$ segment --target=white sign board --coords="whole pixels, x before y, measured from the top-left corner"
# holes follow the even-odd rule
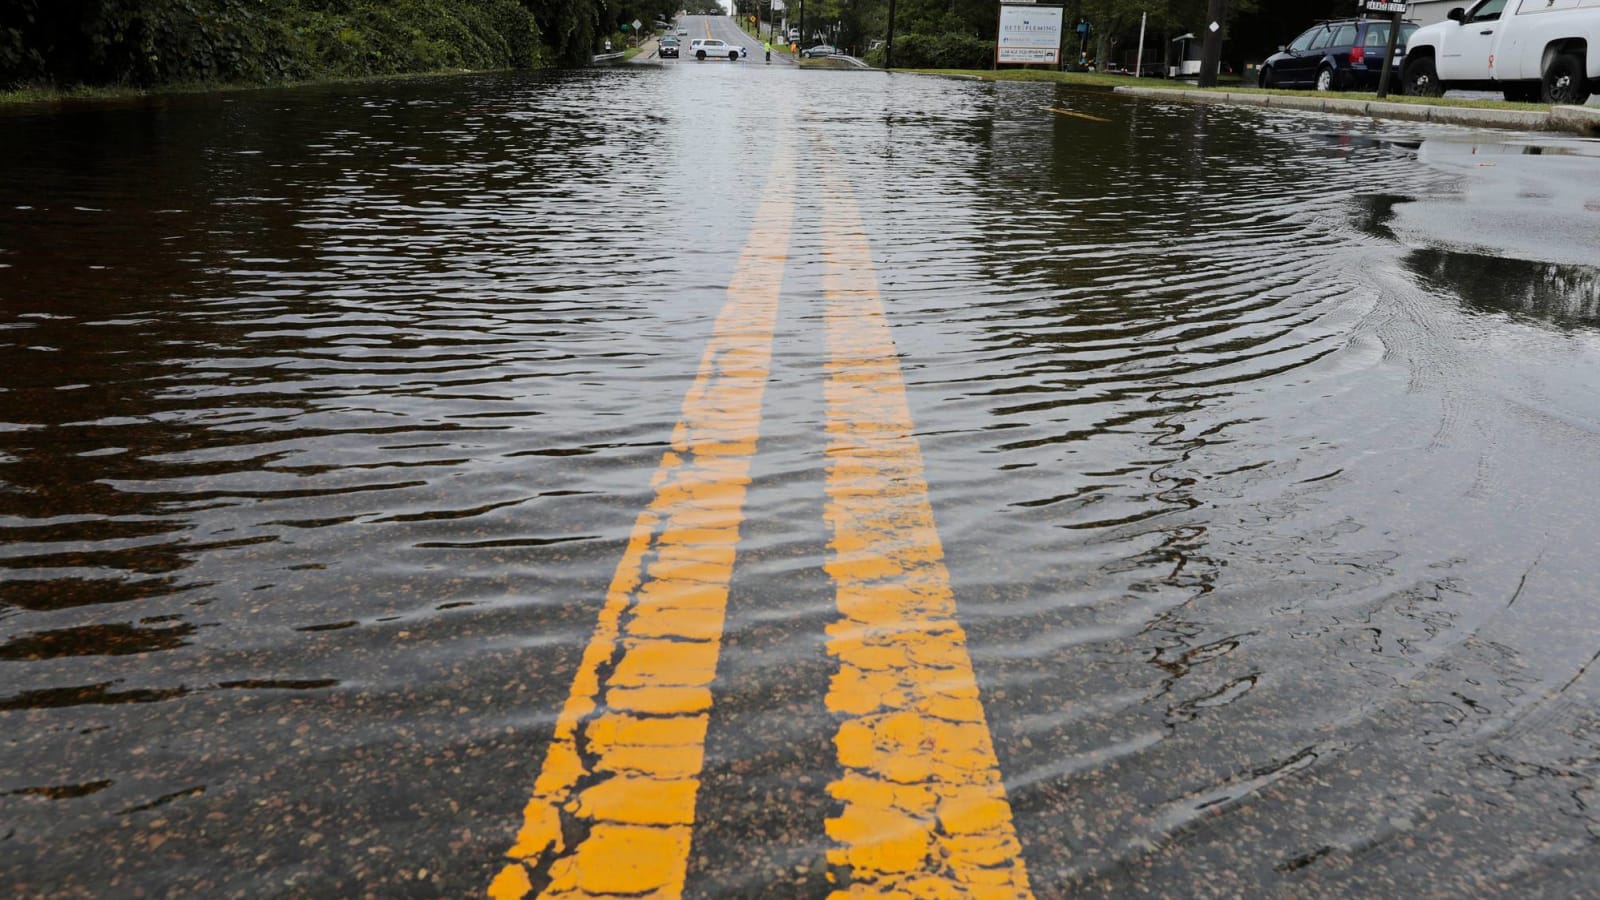
[[[1058,6],[1020,5],[1001,4],[995,61],[1001,64],[1059,64],[1063,27],[1063,8]]]
[[[1403,0],[1365,0],[1364,7],[1367,11],[1376,12],[1398,13],[1405,14],[1408,10],[1408,3]]]

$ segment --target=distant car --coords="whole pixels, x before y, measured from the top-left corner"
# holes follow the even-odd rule
[[[792,43],[800,41],[800,29],[796,27],[794,28],[790,28],[787,34],[787,40]]]
[[[1387,19],[1342,19],[1318,23],[1261,64],[1259,83],[1262,88],[1313,88],[1320,91],[1359,89],[1376,90],[1380,79],[1391,30],[1391,21]],[[1413,22],[1403,22],[1391,76],[1393,84],[1398,88],[1403,67],[1406,42],[1420,26]]]
[[[698,60],[724,57],[736,61],[747,53],[745,48],[716,39],[696,39],[690,42],[690,53]]]
[[[835,55],[839,53],[838,48],[830,45],[818,45],[801,50],[801,56],[807,58],[823,57]]]
[[[687,36],[688,32],[687,27],[679,27],[676,31],[676,35],[682,37]]]
[[[680,44],[676,37],[669,35],[665,35],[660,38],[658,42],[658,55],[662,58],[680,58]]]

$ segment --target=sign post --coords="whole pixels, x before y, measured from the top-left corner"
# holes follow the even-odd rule
[[[1387,97],[1393,69],[1399,34],[1402,28],[1403,19],[1408,7],[1406,0],[1364,0],[1364,8],[1370,12],[1392,12],[1392,18],[1386,53],[1380,77],[1377,98],[1381,100]]]
[[[1147,18],[1147,12],[1141,15],[1141,21],[1139,41],[1134,74],[1134,78],[1142,77],[1142,61],[1144,49]]]

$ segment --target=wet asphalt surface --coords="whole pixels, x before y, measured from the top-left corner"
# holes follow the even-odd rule
[[[7,111],[0,125],[0,615],[0,885],[9,896],[431,896],[481,893],[510,843],[596,614],[696,369],[779,145],[794,144],[799,188],[761,434],[729,604],[687,887],[691,896],[820,896],[834,762],[824,630],[836,616],[825,560],[819,185],[851,188],[862,210],[917,425],[935,514],[1027,867],[1037,896],[1597,896],[1600,671],[1595,469],[1600,460],[1600,147],[1591,142],[1150,102],[1060,88],[691,61],[602,71],[468,77]]]

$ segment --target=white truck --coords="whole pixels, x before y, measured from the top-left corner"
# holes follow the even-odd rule
[[[698,60],[704,60],[710,57],[716,58],[725,57],[731,60],[736,61],[748,54],[744,47],[730,44],[724,41],[716,39],[694,39],[690,45],[690,53]]]
[[[1407,41],[1404,75],[1406,94],[1437,97],[1449,89],[1502,91],[1507,101],[1583,104],[1600,81],[1600,0],[1478,0],[1467,6],[1451,10],[1447,21],[1419,28]]]

